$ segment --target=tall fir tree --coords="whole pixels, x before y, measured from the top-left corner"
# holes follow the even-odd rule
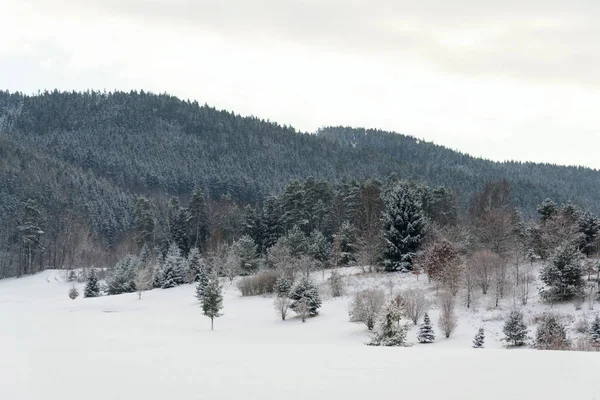
[[[600,223],[596,217],[591,212],[587,211],[581,215],[579,222],[579,229],[582,234],[583,238],[581,246],[581,251],[587,256],[589,256],[596,251],[597,243],[598,238],[600,233]]]
[[[246,275],[250,275],[254,273],[258,270],[257,247],[255,243],[251,237],[244,235],[234,243],[232,251],[234,251],[240,263],[239,270],[242,274]]]
[[[385,207],[383,215],[383,229],[385,245],[383,260],[385,271],[393,271],[412,270],[414,260],[423,240],[425,228],[425,221],[418,198],[411,187],[405,183],[396,183],[387,192],[384,198]]]
[[[189,241],[190,247],[199,249],[200,251],[204,250],[208,236],[207,219],[206,202],[203,193],[199,188],[194,191],[188,207],[187,223],[189,235]]]
[[[84,297],[86,298],[99,297],[101,293],[100,288],[98,277],[96,270],[93,267],[89,272],[88,279],[84,289]]]
[[[435,339],[435,335],[428,313],[424,314],[423,322],[420,326],[417,338],[420,343],[432,343]]]
[[[340,228],[340,229],[334,236],[335,250],[337,254],[335,254],[337,265],[342,266],[348,265],[356,261],[356,254],[358,251],[356,230],[354,228],[348,221],[345,221]]]
[[[134,226],[136,241],[140,247],[147,246],[151,247],[154,245],[155,237],[155,218],[150,200],[143,196],[141,196],[136,199],[134,211]]]
[[[32,199],[28,199],[23,205],[22,218],[17,228],[22,248],[22,256],[18,275],[33,273],[33,261],[38,250],[42,249],[42,243],[41,239],[44,232],[41,227],[42,216],[36,201]]]

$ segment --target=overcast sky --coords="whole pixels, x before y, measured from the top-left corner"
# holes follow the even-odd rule
[[[513,159],[600,167],[600,0],[271,0],[0,0],[0,88],[31,93],[46,89],[142,89],[157,92],[166,92],[246,115],[251,114],[309,131],[328,125],[346,125],[393,130],[495,160]]]

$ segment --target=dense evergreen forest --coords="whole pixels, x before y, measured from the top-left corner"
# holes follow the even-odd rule
[[[101,266],[110,265],[127,253],[137,253],[145,244],[166,253],[174,242],[186,256],[191,248],[216,249],[223,243],[231,244],[244,235],[253,239],[259,254],[296,229],[307,237],[322,234],[326,241],[355,232],[364,248],[369,246],[368,239],[381,229],[382,191],[394,181],[409,181],[426,217],[440,225],[453,224],[473,206],[473,201],[488,182],[503,182],[510,187],[511,202],[524,217],[535,215],[537,206],[548,196],[561,204],[571,201],[585,210],[600,211],[600,172],[585,168],[510,162],[498,163],[472,157],[404,135],[379,131],[333,127],[311,134],[252,117],[244,117],[170,96],[140,92],[122,93],[69,93],[54,91],[32,96],[0,91],[0,277],[34,272],[47,266],[60,267],[82,264]]]

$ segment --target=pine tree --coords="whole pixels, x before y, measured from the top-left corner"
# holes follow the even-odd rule
[[[338,233],[334,236],[334,240],[336,243],[336,250],[338,253],[336,257],[338,265],[343,266],[356,261],[356,254],[358,250],[356,242],[356,234],[355,230],[349,222],[345,221],[342,225]]]
[[[130,293],[135,291],[135,279],[139,262],[136,256],[128,255],[119,261],[115,267],[114,267],[106,281],[107,293],[110,295],[115,295],[123,293]]]
[[[425,221],[418,198],[412,189],[405,183],[398,183],[391,188],[386,194],[384,199],[385,207],[383,217],[385,248],[383,258],[386,271],[412,270],[413,261],[421,245],[422,240],[425,227]]]
[[[543,267],[540,274],[540,278],[547,287],[541,291],[541,297],[548,301],[567,300],[577,296],[581,296],[583,290],[585,286],[585,282],[583,278],[584,272],[580,254],[575,246],[565,245],[558,248],[550,263]]]
[[[281,240],[283,241],[283,244],[288,246],[293,257],[299,257],[302,255],[307,253],[308,242],[306,236],[298,226],[294,226]]]
[[[188,207],[188,214],[187,223],[189,235],[189,242],[191,247],[203,250],[205,246],[205,244],[208,234],[207,224],[206,205],[203,193],[200,189],[196,189],[193,194]]]
[[[197,271],[196,298],[201,302],[203,298],[210,280],[209,272],[207,266],[204,262],[200,262]]]
[[[162,277],[162,288],[171,288],[185,283],[184,263],[184,259],[181,255],[179,247],[174,242],[170,247],[168,252],[165,258],[161,269]]]
[[[308,251],[312,257],[323,265],[323,264],[327,263],[331,256],[331,246],[326,237],[322,232],[317,230],[313,230],[313,231],[308,239]]]
[[[206,266],[204,260],[202,259],[198,248],[195,247],[190,250],[190,252],[188,255],[187,263],[188,273],[188,278],[190,282],[196,282],[199,280],[201,273],[206,272]]]
[[[277,243],[284,233],[284,228],[281,216],[282,213],[280,205],[278,201],[275,197],[269,197],[266,201],[262,211],[261,220],[261,224],[263,231],[263,243],[262,243],[264,251],[266,251]]]
[[[428,313],[425,313],[423,321],[423,324],[420,325],[417,340],[421,343],[431,343],[435,340],[435,336]]]
[[[289,297],[292,286],[292,282],[285,275],[281,274],[277,279],[274,286],[274,291],[278,297]]]
[[[302,316],[303,322],[307,316],[314,316],[318,315],[318,310],[321,306],[321,299],[318,290],[309,277],[303,277],[301,281],[295,286],[290,295],[292,302],[291,307],[294,311]]]
[[[374,336],[368,345],[375,346],[406,346],[406,334],[407,330],[406,327],[399,324],[399,317],[396,309],[393,307],[387,309]]]
[[[152,209],[151,201],[145,197],[141,196],[136,199],[134,214],[134,227],[136,239],[139,246],[151,246],[154,244],[155,224],[155,218]]]
[[[579,230],[583,236],[583,242],[581,246],[582,252],[588,256],[594,252],[596,248],[596,244],[598,237],[600,233],[600,223],[598,220],[591,212],[587,211],[581,217],[579,221]]]
[[[502,340],[506,341],[513,344],[515,346],[522,346],[528,338],[528,330],[525,324],[522,312],[515,310],[510,313],[508,318],[503,327],[503,332],[505,336]]]
[[[37,205],[36,201],[32,199],[28,199],[23,206],[23,216],[21,221],[17,228],[21,242],[24,256],[21,265],[19,269],[18,276],[21,276],[23,273],[28,274],[32,274],[32,266],[35,253],[42,248],[41,238],[44,233],[40,226],[42,218],[41,213]]]
[[[76,270],[70,270],[67,276],[67,281],[70,282],[75,282],[77,279],[77,275],[75,271]]]
[[[544,318],[538,327],[536,333],[535,346],[537,349],[548,350],[559,350],[568,348],[571,344],[567,338],[566,330],[564,326],[560,324],[556,317],[550,315]]]
[[[76,287],[73,285],[71,289],[69,291],[69,298],[73,300],[76,299],[79,295],[79,293]]]
[[[484,328],[479,328],[479,329],[473,340],[473,348],[483,348],[485,339]]]
[[[235,243],[232,250],[234,251],[239,260],[240,264],[240,270],[242,274],[246,275],[250,275],[256,272],[258,268],[257,251],[257,247],[255,243],[251,237],[245,235],[239,238]]]
[[[100,288],[97,275],[96,270],[92,268],[89,273],[88,279],[84,289],[84,298],[96,297],[100,297]]]
[[[546,198],[538,207],[537,210],[539,215],[542,222],[546,222],[547,221],[558,213],[558,207],[556,203],[550,199]]]
[[[596,314],[595,320],[592,322],[590,330],[590,339],[592,343],[596,346],[600,347],[600,316]]]
[[[204,291],[201,302],[202,302],[202,306],[203,314],[211,319],[211,331],[214,327],[214,319],[224,315],[220,312],[223,307],[223,299],[221,291],[221,287],[218,280],[217,276],[212,276],[209,281]]]

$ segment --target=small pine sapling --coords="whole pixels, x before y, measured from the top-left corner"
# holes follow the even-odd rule
[[[92,268],[89,273],[88,279],[84,289],[84,297],[86,298],[95,297],[99,297],[101,293],[98,277],[96,270]]]
[[[431,324],[430,318],[428,314],[429,313],[425,313],[423,320],[423,324],[420,325],[419,330],[417,337],[420,343],[430,343],[434,342],[435,338],[435,334]]]
[[[210,279],[208,284],[204,292],[202,299],[202,304],[203,314],[211,319],[211,330],[215,329],[214,328],[214,319],[224,315],[220,312],[223,307],[223,299],[221,291],[221,287],[219,283],[218,278],[215,276]]]
[[[73,285],[71,289],[69,291],[69,298],[73,300],[75,300],[79,295],[79,293],[76,287]]]
[[[483,348],[484,346],[485,337],[484,328],[479,328],[479,329],[473,340],[473,348]]]
[[[597,315],[595,319],[592,323],[590,329],[590,340],[594,346],[599,347],[600,347],[600,316]]]
[[[523,317],[523,313],[519,311],[515,310],[510,313],[508,318],[503,328],[503,332],[506,336],[501,340],[503,340],[514,346],[522,346],[528,338],[528,330]]]

